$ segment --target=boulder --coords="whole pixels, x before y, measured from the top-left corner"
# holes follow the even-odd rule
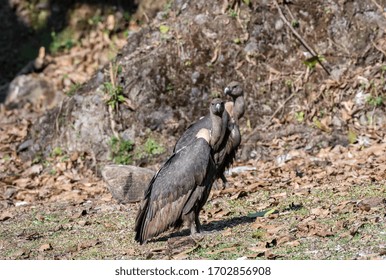
[[[155,172],[149,169],[135,166],[127,165],[106,165],[101,172],[103,178],[107,185],[107,186],[113,197],[115,199],[120,203],[131,203],[140,201],[143,199],[145,191],[150,181],[155,174]]]

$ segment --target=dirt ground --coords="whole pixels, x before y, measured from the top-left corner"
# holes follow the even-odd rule
[[[37,154],[30,159],[21,156],[22,145],[31,145],[27,140],[32,127],[41,121],[46,110],[29,103],[17,108],[0,107],[0,259],[386,259],[386,83],[386,53],[384,1],[292,1],[279,6],[303,40],[324,55],[321,63],[305,57],[305,49],[289,26],[283,22],[273,1],[220,1],[217,9],[206,13],[216,13],[221,20],[212,25],[205,20],[206,1],[198,1],[194,7],[178,10],[184,16],[189,16],[202,24],[203,29],[194,34],[197,45],[186,43],[190,50],[199,49],[195,60],[180,62],[185,68],[180,72],[190,78],[197,68],[204,75],[197,84],[216,85],[207,95],[221,90],[219,86],[235,77],[243,82],[248,101],[247,114],[241,122],[242,145],[235,164],[227,175],[231,186],[224,190],[213,190],[200,216],[205,233],[201,240],[192,240],[187,229],[169,232],[143,246],[134,242],[133,224],[138,208],[137,204],[119,204],[112,198],[100,176],[99,167],[110,162],[100,162],[87,151],[69,151],[62,147],[51,147],[48,154]],[[74,29],[79,45],[69,46],[59,40],[57,53],[48,53],[50,64],[39,73],[31,73],[49,80],[62,95],[77,95],[80,84],[86,81],[126,44],[126,33],[142,28],[136,21],[126,20],[121,10],[96,8],[82,2],[74,8],[73,14],[86,16],[98,14],[98,18],[91,17],[86,29]],[[168,104],[173,112],[164,132],[138,124],[142,144],[149,134],[159,141],[160,153],[150,153],[145,157],[133,155],[133,163],[157,169],[168,156],[175,140],[187,125],[203,113],[197,110],[185,111],[185,122],[178,122],[183,110],[183,96],[186,80],[174,84],[172,88],[160,90],[156,106]],[[160,16],[163,25],[177,31],[184,29],[171,5],[165,5]],[[208,46],[215,30],[226,43],[216,52],[216,44]],[[153,26],[147,26],[149,40],[151,34],[162,33],[158,22]],[[177,55],[173,38],[163,38],[161,46],[173,46],[173,54]],[[170,98],[170,90],[180,93],[176,99]],[[14,4],[22,11],[22,0]],[[109,28],[113,17],[117,28]],[[196,107],[204,98],[198,95]],[[90,57],[78,53],[87,50]],[[224,31],[222,24],[228,24],[229,29]],[[322,64],[328,68],[330,75],[322,68]],[[170,65],[170,74],[177,70]],[[139,153],[147,150],[141,146]]]

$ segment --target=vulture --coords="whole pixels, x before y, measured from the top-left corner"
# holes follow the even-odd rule
[[[221,178],[223,182],[223,188],[227,187],[227,181],[224,175],[225,170],[231,166],[234,160],[239,146],[241,142],[241,136],[239,128],[239,119],[244,115],[245,109],[245,103],[243,94],[243,90],[241,86],[238,82],[232,82],[224,89],[224,93],[232,97],[232,101],[226,102],[225,107],[226,113],[227,111],[229,115],[229,119],[226,131],[223,140],[220,145],[219,149],[216,153],[214,157],[217,169],[216,174],[216,178]]]
[[[217,146],[222,134],[224,130],[222,117],[225,109],[225,105],[221,99],[215,99],[211,102],[209,118],[210,124],[210,129],[204,128],[199,129],[190,143],[175,151],[154,176],[148,186],[142,206],[137,215],[135,225],[135,240],[142,244],[164,232],[170,228],[179,228],[184,222],[190,227],[191,235],[194,235],[200,232],[199,213],[206,201],[210,192],[216,173],[216,167],[213,158],[213,147]]]
[[[240,118],[244,115],[245,109],[245,103],[243,94],[243,90],[239,82],[234,81],[224,88],[224,93],[232,98],[232,101],[226,102],[225,105],[225,110],[222,118],[225,129],[224,133],[221,137],[217,145],[213,148],[215,153],[214,158],[217,167],[216,178],[220,178],[223,182],[223,187],[227,187],[227,181],[224,175],[224,171],[231,166],[234,160],[236,153],[241,141],[241,137],[238,122]],[[196,134],[201,128],[211,129],[210,115],[206,115],[188,127],[188,128],[178,140],[173,150],[176,151],[187,145],[193,141]]]

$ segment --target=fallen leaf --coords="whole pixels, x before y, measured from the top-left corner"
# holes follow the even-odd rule
[[[88,248],[93,247],[101,243],[98,239],[94,240],[91,240],[85,241],[81,243],[78,244],[78,251],[83,250]]]
[[[87,215],[87,211],[88,210],[84,209],[80,211],[79,211],[72,215],[72,218],[75,219],[79,218],[83,216]]]
[[[350,230],[350,234],[351,236],[355,236],[358,232],[360,228],[364,226],[364,223],[358,223],[354,225],[353,226]]]
[[[12,257],[17,258],[28,258],[30,253],[30,251],[26,249],[21,248],[21,249],[16,250],[12,255]]]
[[[42,252],[47,251],[52,249],[52,247],[50,243],[46,243],[46,244],[41,245],[38,250],[40,252]]]
[[[170,29],[170,27],[166,25],[161,25],[159,28],[160,32],[164,34],[168,33]]]
[[[14,217],[12,213],[8,211],[6,211],[0,214],[0,221],[5,221]]]

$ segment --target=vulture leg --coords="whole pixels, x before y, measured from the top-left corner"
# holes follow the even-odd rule
[[[201,225],[199,219],[199,214],[198,212],[195,216],[195,223],[196,233],[200,233],[201,231]]]
[[[229,187],[229,184],[223,172],[222,174],[221,172],[220,177],[222,181],[222,189],[225,189]]]

